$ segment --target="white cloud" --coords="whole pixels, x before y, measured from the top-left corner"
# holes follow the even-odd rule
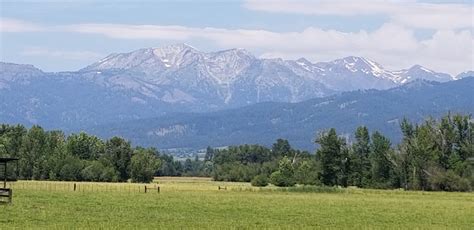
[[[355,1],[341,0],[245,0],[244,7],[251,10],[279,13],[290,13],[320,15],[353,16],[362,15],[385,15],[390,17],[391,23],[395,23],[414,28],[437,29],[451,29],[474,28],[473,6],[465,4],[444,4],[422,3],[412,0],[391,1],[383,0],[359,0]]]
[[[20,55],[25,56],[31,56],[29,57],[35,56],[51,58],[59,58],[69,60],[87,60],[94,61],[105,56],[105,55],[96,52],[88,51],[72,51],[52,50],[48,49],[39,47],[31,47],[24,50],[20,53]]]
[[[202,28],[180,26],[113,24],[78,24],[49,27],[41,27],[45,30],[59,32],[82,33],[101,35],[116,39],[134,39],[141,40],[146,39],[163,40],[175,42],[189,42],[193,40],[207,40],[215,44],[215,49],[244,48],[264,57],[280,57],[288,59],[303,57],[313,61],[326,61],[350,55],[361,56],[372,59],[391,69],[407,68],[415,64],[420,64],[432,69],[449,73],[453,75],[463,71],[473,69],[474,38],[472,29],[437,30],[431,38],[420,40],[415,37],[415,29],[396,23],[388,23],[373,31],[345,32],[309,27],[301,31],[285,32],[276,32],[265,30],[230,29],[206,27]],[[22,51],[22,55],[33,56],[43,56],[73,59],[92,60],[100,58],[102,54],[86,51],[80,51],[68,52],[35,48]]]
[[[389,23],[372,32],[362,31],[351,33],[332,30],[327,30],[311,27],[299,32],[284,32],[280,33],[264,30],[252,30],[238,29],[234,30],[218,28],[201,28],[177,26],[142,25],[98,24],[83,24],[66,26],[62,29],[72,32],[99,34],[113,38],[128,39],[160,39],[176,41],[185,41],[193,39],[204,39],[212,41],[220,48],[227,48],[240,47],[249,49],[253,51],[260,50],[262,57],[278,57],[294,59],[301,57],[305,57],[313,61],[325,61],[350,55],[364,56],[380,62],[390,68],[396,69],[409,67],[414,64],[421,64],[436,70],[456,74],[468,69],[474,69],[473,65],[474,39],[472,32],[468,29],[456,32],[452,30],[439,30],[430,38],[426,40],[417,40],[414,34],[414,30],[394,23]]]
[[[0,32],[36,32],[44,30],[44,28],[36,24],[24,21],[15,19],[4,18],[0,18]]]

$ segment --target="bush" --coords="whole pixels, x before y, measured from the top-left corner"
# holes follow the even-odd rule
[[[271,174],[270,179],[271,183],[277,186],[284,187],[289,187],[293,186],[297,183],[296,182],[294,178],[294,172],[292,164],[290,160],[285,156],[280,160],[279,165],[279,170]]]
[[[291,176],[287,175],[286,175],[280,171],[275,171],[277,172],[272,173],[270,177],[270,181],[273,185],[281,187],[290,187],[295,185],[295,181],[294,180]]]
[[[65,164],[62,166],[59,172],[59,179],[61,180],[70,181],[74,181],[81,180],[81,172],[83,168],[83,164],[81,160],[80,160],[76,157],[66,157],[64,161]]]
[[[463,191],[461,192],[469,191],[472,189],[471,188],[469,180],[461,177],[451,170],[449,170],[445,172],[437,172],[430,177],[429,180],[431,187],[432,190],[455,191]]]
[[[254,177],[251,181],[251,185],[253,186],[260,187],[264,187],[268,185],[268,179],[266,175],[260,174],[262,175],[258,175]]]

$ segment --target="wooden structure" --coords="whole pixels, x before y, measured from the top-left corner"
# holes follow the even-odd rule
[[[3,166],[3,178],[0,178],[1,179],[3,180],[3,188],[0,188],[0,202],[5,203],[11,203],[12,201],[12,190],[11,188],[7,188],[7,181],[12,179],[13,178],[8,178],[7,173],[8,164],[9,162],[18,161],[18,159],[16,158],[0,158],[0,166]],[[2,199],[5,198],[6,198],[6,200]]]
[[[159,192],[160,194],[160,186],[149,187],[145,186],[144,193],[147,193],[147,190],[151,190],[156,189],[158,194]]]

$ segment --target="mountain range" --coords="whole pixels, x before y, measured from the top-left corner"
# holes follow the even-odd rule
[[[61,72],[45,72],[33,66],[0,62],[0,123],[21,123],[27,125],[39,124],[47,128],[56,128],[66,130],[80,130],[107,124],[132,123],[137,120],[171,116],[184,113],[219,113],[219,111],[239,108],[256,104],[257,107],[274,103],[297,103],[316,98],[323,101],[330,97],[339,96],[344,92],[355,91],[357,96],[357,90],[392,90],[419,79],[438,82],[448,82],[473,75],[471,70],[455,76],[434,71],[418,65],[402,70],[390,71],[374,61],[365,58],[351,56],[327,62],[313,63],[303,58],[292,60],[258,58],[243,49],[232,49],[214,52],[202,52],[184,43],[156,48],[146,48],[126,53],[112,54],[77,71]]]

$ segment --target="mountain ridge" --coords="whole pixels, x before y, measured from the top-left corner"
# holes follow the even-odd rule
[[[164,148],[181,148],[202,149],[209,145],[214,147],[252,143],[270,146],[278,138],[286,138],[295,146],[302,149],[310,150],[314,148],[313,140],[318,131],[334,127],[344,135],[350,137],[357,126],[364,125],[373,131],[378,130],[394,140],[400,139],[399,123],[404,117],[419,123],[429,116],[438,117],[450,113],[474,114],[474,99],[469,91],[474,85],[474,76],[464,78],[460,80],[441,83],[422,80],[417,80],[405,85],[386,90],[359,90],[321,98],[317,98],[297,103],[268,102],[237,108],[206,113],[178,113],[123,123],[107,124],[89,128],[85,131],[104,137],[119,135],[127,138],[140,145]]]
[[[0,121],[13,123],[20,122],[27,125],[40,124],[50,128],[75,128],[96,125],[109,121],[118,122],[158,116],[178,112],[209,112],[245,106],[263,102],[299,102],[314,98],[325,97],[347,91],[371,89],[389,89],[417,79],[436,80],[442,82],[456,78],[418,66],[396,72],[387,70],[375,62],[364,58],[351,56],[327,62],[313,63],[303,58],[293,60],[257,58],[245,49],[233,49],[211,52],[202,52],[186,44],[179,44],[155,48],[146,48],[124,53],[112,54],[77,71],[59,72],[45,72],[31,65],[0,63],[0,97],[6,99],[1,101]]]

